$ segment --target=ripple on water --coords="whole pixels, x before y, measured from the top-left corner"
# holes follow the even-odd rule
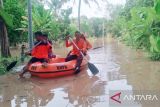
[[[137,54],[137,52],[129,49],[122,44],[116,41],[108,38],[105,42],[105,47],[93,50],[89,52],[91,59],[90,61],[96,65],[101,72],[94,77],[89,70],[81,72],[81,73],[75,76],[70,76],[61,78],[49,79],[42,79],[34,77],[27,79],[18,80],[15,74],[10,74],[0,77],[0,107],[109,107],[109,90],[129,90],[150,88],[151,89],[160,89],[159,85],[160,77],[160,72],[159,63],[150,62],[144,59],[145,58],[141,59],[142,55]],[[59,48],[56,51],[63,54],[65,51]],[[19,72],[23,66],[15,68],[15,71]],[[98,39],[98,44],[103,42]],[[142,107],[142,105],[137,105],[136,107]],[[152,82],[147,81],[152,79]]]

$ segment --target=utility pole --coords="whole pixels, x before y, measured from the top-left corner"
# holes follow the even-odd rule
[[[28,0],[28,38],[29,48],[32,49],[33,45],[33,39],[32,26],[32,4],[31,0]]]
[[[81,23],[81,15],[80,17],[81,9],[81,0],[79,0],[78,13],[78,29],[80,32],[81,29],[81,25],[80,27]]]
[[[105,45],[104,40],[105,42],[105,30],[104,32],[105,28],[104,21],[103,19],[103,35],[102,33],[103,39],[103,47]]]

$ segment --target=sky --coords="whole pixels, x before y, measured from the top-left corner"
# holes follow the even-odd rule
[[[83,1],[84,0],[82,0],[81,7],[81,16],[87,16],[88,18],[95,17],[103,17],[107,18],[106,17],[110,18],[109,14],[106,9],[106,4],[108,3],[104,1],[108,1],[110,4],[117,5],[125,5],[126,1],[127,0],[97,0],[97,1],[99,5],[99,6],[95,3],[94,2],[90,2],[90,5],[85,4]],[[71,0],[71,1],[64,5],[62,8],[65,9],[72,7],[73,11],[72,9],[72,13],[70,17],[77,17],[78,15],[78,6],[79,0]],[[49,1],[51,0],[47,0]]]
[[[99,4],[99,8],[98,5],[96,3],[90,2],[90,6],[84,3],[83,0],[82,0],[81,9],[81,16],[87,16],[88,18],[95,17],[107,17],[108,13],[107,15],[106,4],[107,3],[99,0],[97,0]],[[77,17],[78,13],[78,0],[75,0],[75,3],[74,0],[71,0],[71,2],[65,5],[63,8],[72,7],[73,9],[71,16],[72,17]],[[126,0],[108,0],[108,2],[114,5],[124,5],[126,2]]]

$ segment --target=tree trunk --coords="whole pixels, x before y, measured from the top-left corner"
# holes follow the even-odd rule
[[[80,21],[81,16],[80,18],[81,6],[81,0],[79,0],[79,4],[78,11],[78,26],[79,32],[81,29],[81,25],[80,27],[81,19]]]
[[[0,0],[0,8],[3,8],[3,2],[4,1]]]
[[[6,26],[4,22],[1,18],[0,16],[0,38],[1,42],[0,40],[1,46],[1,56],[3,57],[7,57],[11,56],[9,46],[8,35]]]
[[[32,29],[32,4],[31,0],[28,0],[28,34],[29,46],[31,50],[33,46],[33,35],[32,32],[33,34]]]

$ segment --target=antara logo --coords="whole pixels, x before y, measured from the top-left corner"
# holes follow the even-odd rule
[[[110,99],[117,103],[121,104],[124,103],[132,102],[137,101],[149,102],[150,101],[151,102],[156,101],[157,102],[159,100],[157,95],[145,94],[136,94],[128,93],[119,92],[110,97]],[[121,94],[123,93],[123,95]]]
[[[121,92],[120,92],[118,93],[117,93],[109,98],[113,99],[112,100],[121,104],[120,97],[121,99]]]

